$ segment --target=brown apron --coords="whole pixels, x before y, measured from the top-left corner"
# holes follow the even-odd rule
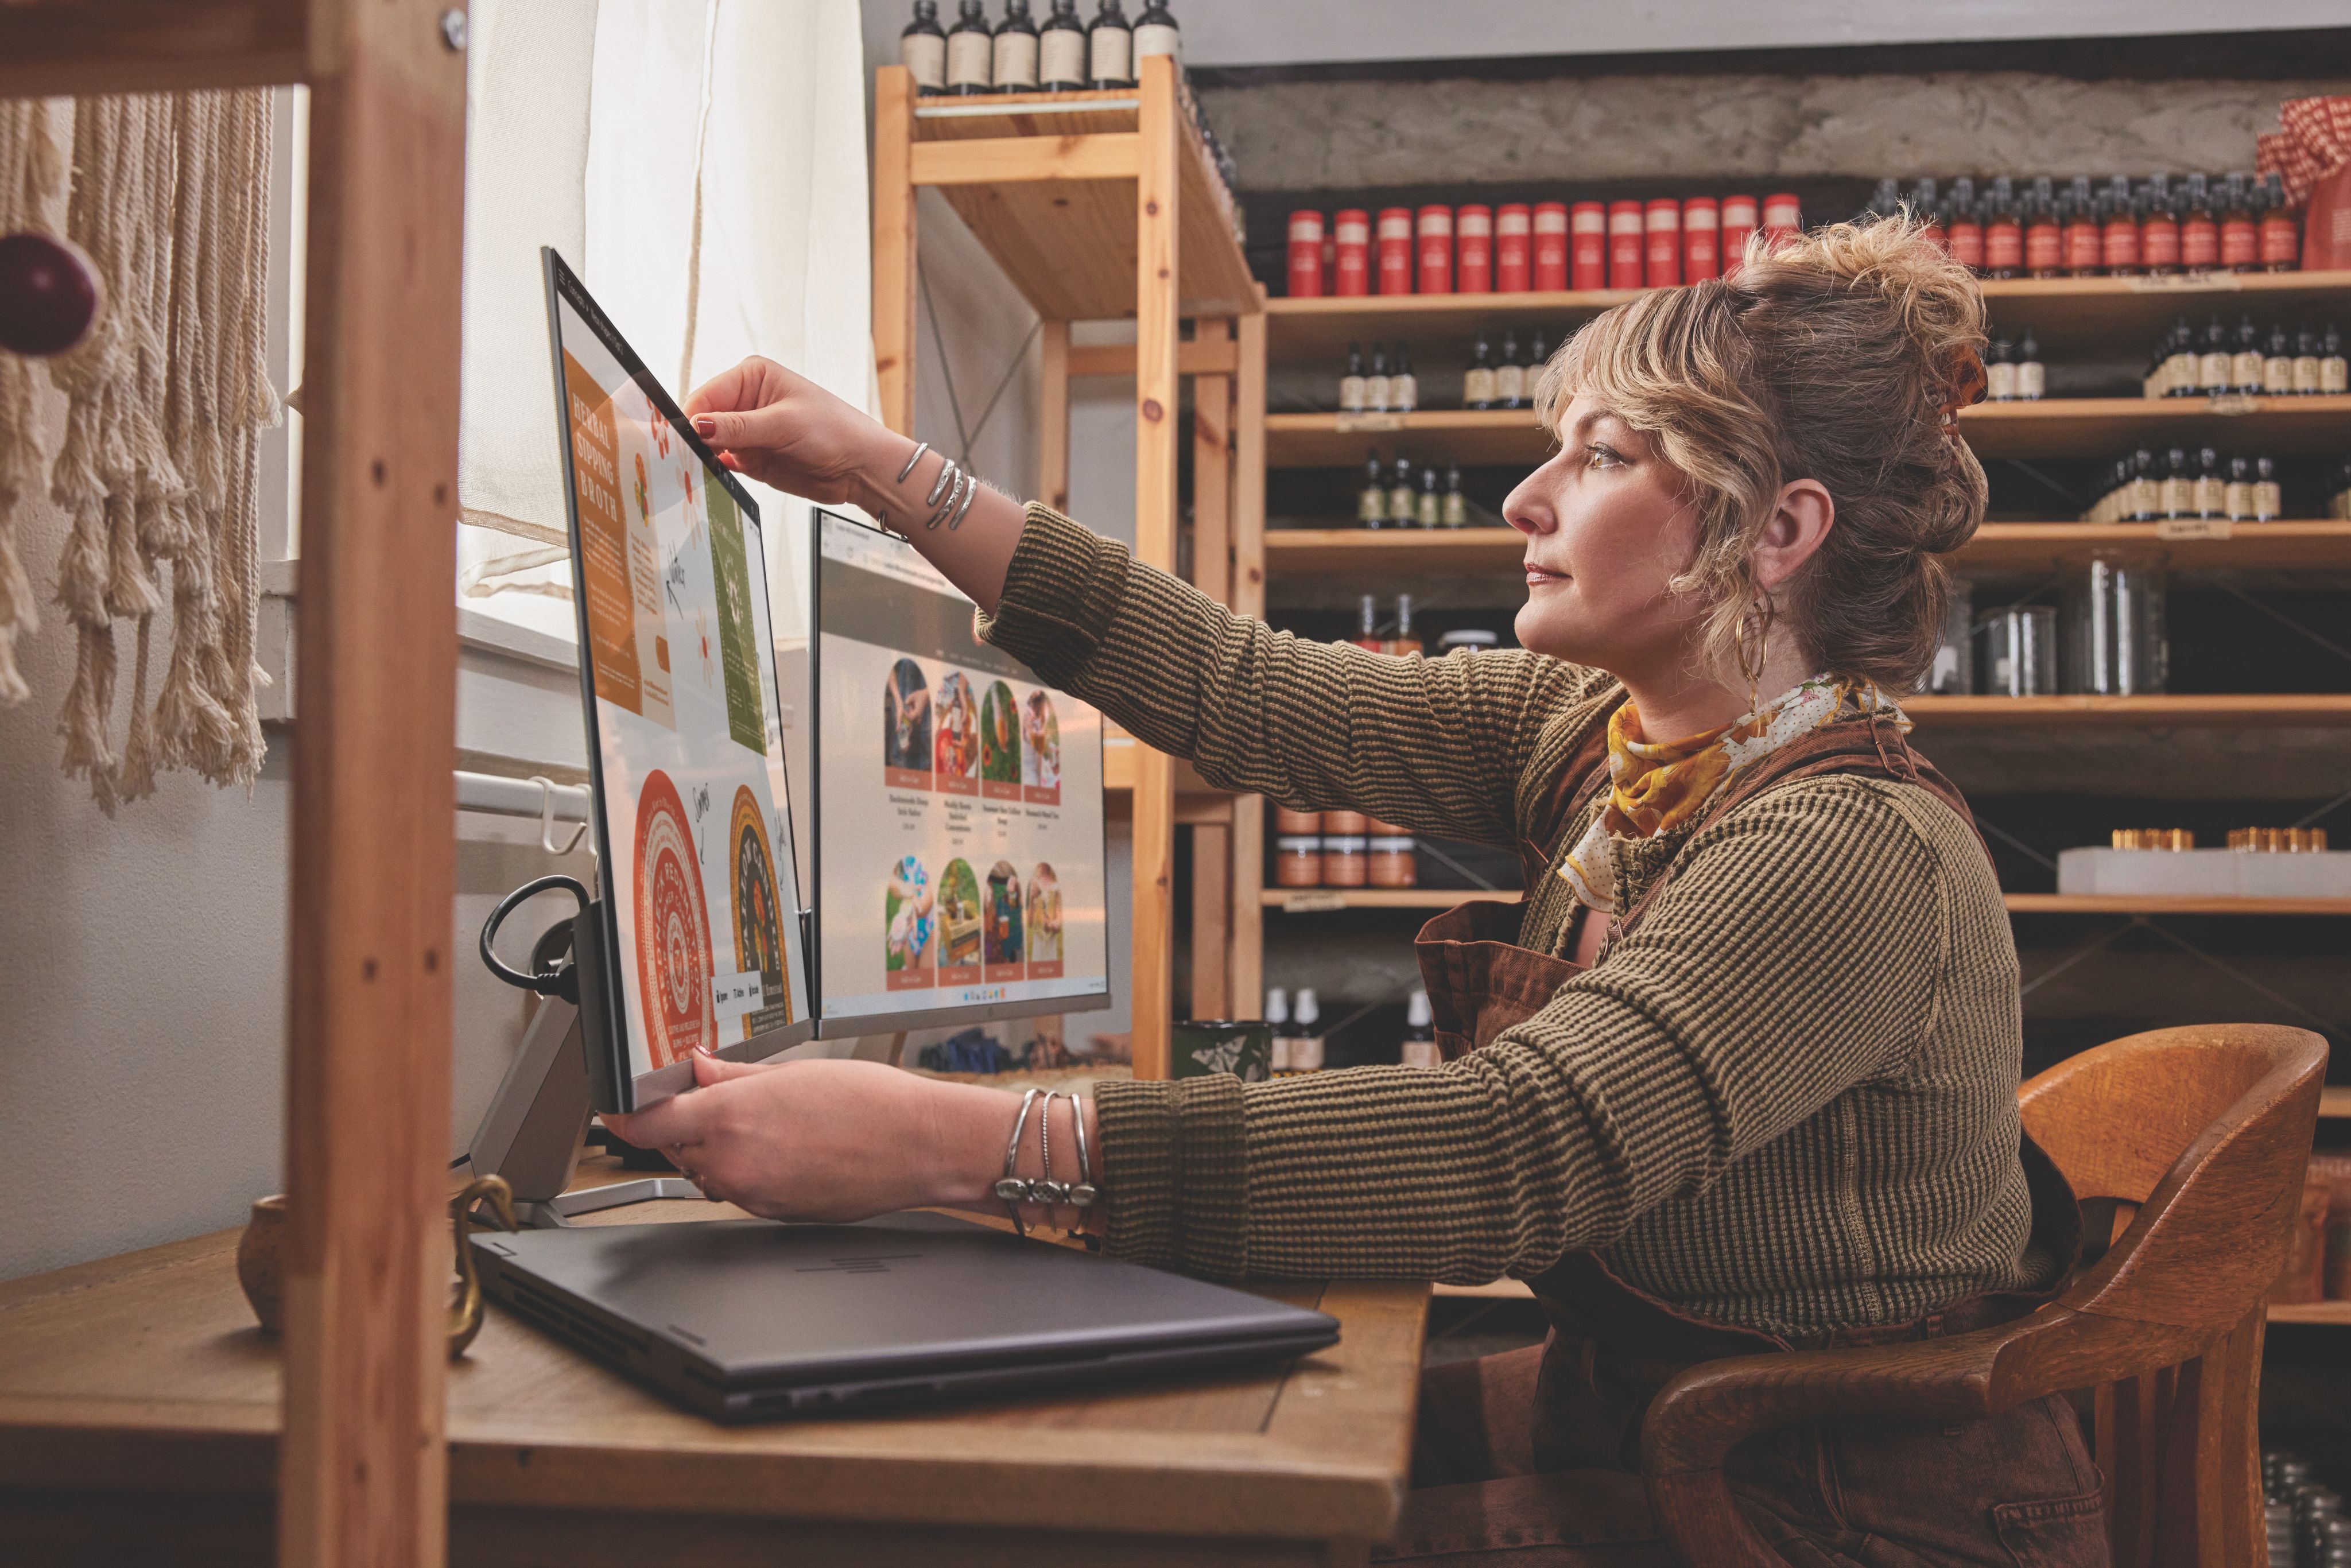
[[[1636,1289],[1590,1251],[1571,1254],[1529,1283],[1552,1322],[1544,1346],[1434,1369],[1425,1377],[1414,1486],[1387,1560],[1535,1568],[1671,1563],[1651,1520],[1637,1475],[1640,1421],[1657,1387],[1687,1365],[1733,1355],[1909,1341],[1983,1328],[2032,1312],[2056,1291],[1982,1293],[1910,1323],[1837,1330],[1800,1340],[1699,1318]],[[1882,1421],[1823,1423],[1743,1443],[1727,1467],[1743,1513],[1792,1564],[1867,1566],[2003,1563],[2069,1568],[2107,1562],[2099,1483],[2070,1405],[2050,1398],[1987,1421],[1925,1428]],[[1542,1008],[1583,966],[1516,945],[1523,907],[1479,902],[1431,920],[1416,944],[1440,1047],[1448,1059],[1480,1048]],[[1887,722],[1872,719],[1827,725],[1741,771],[1703,812],[1698,826],[1776,785],[1830,773],[1896,779],[1926,788],[1973,826],[1963,799]],[[1597,724],[1538,816],[1544,842],[1520,845],[1530,890],[1550,874],[1556,841],[1605,783],[1604,724]],[[2078,1208],[2063,1176],[2028,1137],[2020,1148],[2033,1201],[2032,1246],[2071,1269],[2081,1247]],[[1672,873],[1670,866],[1614,925],[1612,945],[1635,925]]]

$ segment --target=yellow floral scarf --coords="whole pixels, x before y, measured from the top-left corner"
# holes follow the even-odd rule
[[[1608,727],[1609,802],[1559,868],[1581,903],[1604,914],[1615,909],[1611,838],[1648,838],[1684,827],[1695,819],[1729,777],[1813,729],[1855,713],[1890,711],[1904,731],[1910,722],[1873,684],[1836,681],[1824,674],[1808,679],[1778,698],[1719,728],[1658,744],[1639,738],[1640,716],[1629,699],[1612,715]]]

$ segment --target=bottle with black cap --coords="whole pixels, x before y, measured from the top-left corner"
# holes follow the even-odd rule
[[[1077,13],[1077,0],[1051,0],[1051,10],[1039,35],[1039,81],[1044,91],[1082,90],[1087,82],[1087,32]]]
[[[1417,495],[1414,465],[1406,455],[1399,452],[1395,464],[1388,500],[1388,519],[1392,526],[1412,527],[1417,513]]]
[[[947,34],[947,91],[954,95],[967,96],[987,94],[993,88],[993,38],[984,16],[984,0],[960,0],[958,19]]]
[[[1506,329],[1500,361],[1494,372],[1494,407],[1514,410],[1526,405],[1526,373],[1515,329]]]
[[[913,0],[913,18],[902,32],[900,47],[901,64],[908,69],[920,94],[934,95],[946,91],[947,37],[937,21],[937,0]]]
[[[1154,55],[1165,55],[1181,60],[1181,38],[1178,26],[1165,0],[1147,0],[1133,28],[1134,55],[1136,59]]]
[[[1463,407],[1472,410],[1489,410],[1495,403],[1496,375],[1491,364],[1491,352],[1485,334],[1481,330],[1476,337],[1470,361],[1464,377]]]
[[[1356,414],[1364,412],[1366,392],[1364,360],[1360,343],[1351,342],[1348,347],[1345,372],[1341,379],[1339,392],[1339,409],[1342,413]]]
[[[1385,350],[1381,345],[1374,344],[1370,371],[1364,381],[1363,406],[1366,413],[1385,413],[1390,405],[1390,373]]]
[[[1463,491],[1461,473],[1458,464],[1449,464],[1446,476],[1446,486],[1440,507],[1440,526],[1450,528],[1468,527],[1467,500]]]
[[[1386,520],[1387,494],[1381,460],[1375,448],[1367,457],[1364,486],[1359,493],[1357,521],[1363,527],[1374,529],[1381,528]]]
[[[2021,401],[2039,401],[2045,395],[2046,371],[2034,331],[2028,326],[2016,345],[2015,397]]]
[[[1005,16],[993,38],[993,78],[998,92],[1030,92],[1040,89],[1040,42],[1038,29],[1030,16],[1029,0],[1006,0]]]
[[[2232,347],[2230,382],[2231,391],[2241,395],[2252,396],[2261,394],[2263,383],[2263,361],[2261,335],[2253,316],[2250,312],[2242,314]]]
[[[1112,89],[1134,85],[1133,33],[1118,0],[1101,0],[1097,16],[1088,26],[1088,79],[1095,89]]]
[[[1408,343],[1399,342],[1395,345],[1388,387],[1388,409],[1397,413],[1413,413],[1417,407],[1417,383]]]
[[[2229,391],[2233,369],[2233,360],[2230,333],[2220,317],[2216,314],[2211,317],[2204,332],[2197,379],[2199,394],[2207,397],[2222,396]]]

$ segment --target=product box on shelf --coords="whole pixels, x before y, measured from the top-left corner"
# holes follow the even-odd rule
[[[2351,852],[2332,851],[2301,853],[2250,852],[2238,850],[2117,850],[2104,847],[2066,849],[2059,854],[2058,888],[2060,894],[2322,899],[2351,898]]]

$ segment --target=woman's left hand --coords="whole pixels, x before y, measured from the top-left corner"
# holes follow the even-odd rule
[[[766,1218],[842,1223],[912,1207],[971,1203],[984,1196],[991,1137],[999,1159],[1006,1129],[984,1130],[996,1092],[979,1091],[983,1101],[879,1062],[823,1059],[762,1065],[733,1063],[698,1053],[692,1059],[697,1087],[641,1113],[606,1114],[605,1124],[629,1143],[666,1153],[712,1199],[730,1202]]]

